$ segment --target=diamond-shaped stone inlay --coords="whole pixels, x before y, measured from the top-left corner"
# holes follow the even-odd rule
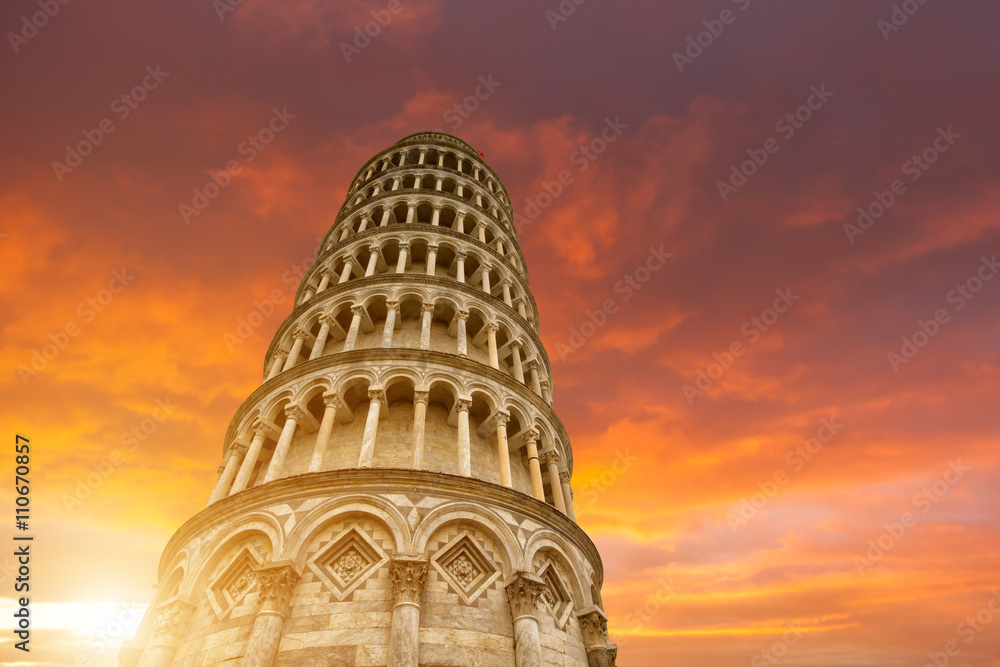
[[[572,599],[566,585],[552,561],[548,560],[543,566],[539,574],[545,585],[541,598],[542,605],[549,611],[555,620],[556,626],[560,628],[564,627],[573,609]]]
[[[334,594],[341,601],[349,595],[369,577],[389,561],[389,556],[355,523],[309,560],[307,565]]]
[[[221,619],[226,617],[257,585],[254,569],[262,563],[262,559],[258,552],[251,545],[243,549],[226,569],[209,585],[207,597],[217,617]]]
[[[494,562],[468,533],[464,533],[457,536],[450,542],[439,550],[431,560],[431,564],[467,604],[471,604],[500,576],[501,572]]]

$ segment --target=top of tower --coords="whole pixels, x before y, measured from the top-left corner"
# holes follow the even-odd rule
[[[454,135],[442,131],[428,130],[408,135],[396,142],[396,146],[421,140],[429,140],[442,143],[458,145],[475,153],[479,152],[467,142]]]

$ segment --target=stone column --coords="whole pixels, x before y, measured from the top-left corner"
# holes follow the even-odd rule
[[[369,220],[367,215],[362,215],[358,230],[358,234],[366,230]]]
[[[434,308],[434,303],[424,303],[421,307],[422,316],[421,323],[421,329],[419,345],[420,350],[430,350],[430,341],[432,317]]]
[[[562,470],[559,474],[564,499],[569,517],[575,522],[576,520],[573,504],[573,496],[571,487],[570,474],[567,470]]]
[[[457,315],[457,354],[464,358],[468,356],[467,327],[467,322],[469,315],[469,311],[459,311]]]
[[[356,305],[351,308],[353,315],[352,319],[342,351],[346,352],[354,349],[359,334],[361,322],[364,312],[364,307],[360,305]]]
[[[481,268],[481,273],[482,289],[487,295],[491,295],[491,290],[489,274],[490,270],[489,266],[484,264]]]
[[[486,233],[485,235],[486,228],[484,224],[480,224],[478,228],[478,237],[480,242],[486,244]]]
[[[459,474],[465,476],[471,476],[471,450],[469,416],[469,411],[471,407],[471,399],[467,399],[459,398],[457,402],[458,418],[458,452]]]
[[[290,352],[282,370],[285,371],[289,370],[297,364],[306,335],[301,329],[297,329],[293,334],[294,342]]]
[[[385,402],[385,392],[381,389],[370,389],[368,393],[370,401],[370,405],[364,430],[358,467],[363,468],[368,468],[372,467],[379,418],[381,405]]]
[[[517,299],[517,309],[519,314],[522,318],[527,319],[527,314],[524,299]]]
[[[339,241],[343,241],[347,239],[350,234],[351,230],[350,226],[345,226],[339,238]]]
[[[502,239],[498,238],[496,242],[496,249],[499,254],[503,256],[506,254],[505,251]]]
[[[387,311],[382,338],[381,343],[381,348],[391,348],[396,320],[399,309],[399,301],[386,301]]]
[[[280,561],[261,566],[255,570],[255,575],[260,585],[259,604],[244,657],[240,663],[241,667],[272,667],[279,645],[284,621],[289,612],[291,599],[301,575],[296,566],[290,561]]]
[[[537,395],[541,396],[542,394],[541,386],[539,376],[539,363],[535,358],[527,363],[528,364],[530,376],[531,386],[533,390]]]
[[[537,603],[545,587],[543,580],[535,575],[525,572],[518,572],[506,586],[513,620],[514,631],[515,663],[516,667],[542,667],[541,652],[537,615]]]
[[[551,405],[552,401],[549,389],[549,384],[547,380],[540,381],[541,395],[545,402]]]
[[[532,487],[532,492],[534,497],[544,502],[545,501],[544,490],[539,463],[537,444],[540,435],[537,430],[531,429],[525,433],[524,437],[525,441]]]
[[[229,456],[222,473],[207,504],[210,505],[227,496],[243,459],[248,450],[247,446],[234,443],[230,448]]]
[[[327,391],[323,396],[325,408],[315,444],[308,472],[317,472],[321,470],[335,423],[336,413],[343,404],[338,395]]]
[[[430,276],[434,276],[436,271],[436,262],[438,246],[432,244],[428,246],[426,266],[426,275]]]
[[[277,376],[282,370],[285,360],[287,357],[287,352],[281,349],[279,349],[276,353],[270,370],[266,380],[269,380]]]
[[[512,489],[512,482],[507,434],[507,425],[509,418],[509,414],[502,412],[498,412],[495,418],[497,443],[498,447],[498,454],[499,472],[501,484]]]
[[[461,283],[465,283],[465,261],[468,255],[464,252],[458,252],[456,258],[457,265],[456,270],[456,279]]]
[[[281,469],[293,439],[297,423],[304,418],[303,409],[296,405],[287,405],[285,408],[286,420],[269,465],[263,482],[268,483],[281,475]]]
[[[388,667],[418,667],[419,647],[419,636],[420,598],[426,579],[429,563],[420,557],[397,556],[390,561],[390,571],[394,600],[394,606],[392,612],[388,658]]]
[[[442,208],[438,207],[434,207],[432,211],[432,215],[431,224],[433,226],[439,226],[440,222],[440,216]]]
[[[339,279],[338,284],[342,284],[347,282],[352,274],[354,261],[352,257],[347,257]]]
[[[379,254],[379,247],[372,245],[369,250],[370,254],[368,263],[366,268],[365,277],[369,277],[374,275],[377,265]]]
[[[514,376],[519,382],[524,383],[525,379],[520,352],[522,347],[522,342],[518,340],[514,340],[510,342],[513,371]]]
[[[309,357],[309,361],[315,359],[322,355],[326,342],[328,338],[329,332],[334,320],[329,315],[324,315],[319,318],[320,328],[318,332]]]
[[[559,454],[555,451],[549,451],[544,454],[542,458],[542,463],[547,466],[549,476],[550,488],[552,489],[553,501],[556,508],[564,514],[568,514],[564,500],[561,482],[559,472]]]
[[[177,649],[186,632],[196,606],[180,599],[175,599],[161,606],[157,612],[153,625],[152,635],[146,649],[138,663],[139,667],[170,667]]]
[[[455,227],[456,231],[463,234],[465,233],[464,226],[464,222],[465,214],[460,212],[456,215]]]
[[[513,307],[512,296],[511,297],[510,284],[511,286],[510,280],[504,279],[501,284],[503,299],[506,305]]]
[[[396,269],[396,273],[401,274],[405,272],[409,243],[399,243],[399,251]]]
[[[413,467],[418,470],[422,468],[422,464],[426,423],[426,414],[429,397],[429,391],[414,390],[414,417],[412,447],[413,451]]]
[[[331,279],[331,275],[327,272],[324,271],[321,275],[321,279],[317,288],[317,294],[322,292],[327,289],[330,283]]]
[[[443,189],[443,179],[441,178],[437,178],[435,182],[435,190],[438,191],[442,191]]]
[[[578,615],[584,642],[588,658],[588,667],[613,667],[615,663],[615,655],[617,651],[617,646],[609,643],[607,627],[607,618],[603,611],[595,606],[588,609]]]
[[[427,153],[426,149],[420,149],[419,152],[418,161],[418,165],[424,165],[425,163]]]
[[[407,213],[405,220],[405,224],[411,224],[414,222],[416,206],[412,204],[408,204]]]
[[[499,364],[496,335],[499,327],[495,324],[491,323],[486,325],[488,343],[489,365],[495,369],[499,369]]]
[[[254,437],[247,453],[244,457],[242,464],[230,491],[228,495],[233,495],[247,488],[249,481],[257,462],[261,450],[269,429],[259,423],[254,430]]]
[[[307,285],[307,287],[303,294],[303,296],[299,303],[302,304],[308,301],[314,296],[315,292],[311,285]]]
[[[379,227],[386,227],[389,223],[389,219],[391,214],[391,210],[387,205],[383,210],[383,214],[380,220]]]

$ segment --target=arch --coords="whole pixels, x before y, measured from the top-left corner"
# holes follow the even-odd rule
[[[552,556],[554,560],[566,569],[565,574],[569,577],[576,608],[583,608],[588,598],[588,593],[581,584],[586,580],[582,573],[583,569],[577,560],[575,553],[563,537],[548,529],[543,529],[533,534],[527,541],[524,551],[524,560],[526,569],[534,572],[533,562],[536,556],[542,553]]]
[[[441,506],[429,512],[415,529],[413,535],[413,553],[426,555],[428,540],[441,528],[452,523],[471,523],[496,537],[497,544],[502,548],[505,561],[502,565],[504,578],[511,576],[517,569],[523,569],[522,550],[515,536],[508,525],[490,511],[470,503],[458,502]]]
[[[218,532],[201,552],[204,556],[192,575],[188,577],[186,586],[182,587],[181,594],[199,596],[207,586],[207,578],[229,548],[255,534],[263,534],[270,542],[272,558],[282,552],[285,539],[283,531],[274,515],[262,512],[256,512],[241,517]]]
[[[382,522],[394,537],[396,554],[409,553],[412,537],[408,524],[394,504],[379,496],[369,496],[353,495],[330,500],[314,508],[289,534],[286,547],[282,552],[282,557],[294,561],[301,566],[305,564],[305,551],[312,537],[330,523],[348,515],[357,514],[367,515]]]

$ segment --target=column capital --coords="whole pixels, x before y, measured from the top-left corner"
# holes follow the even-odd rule
[[[397,556],[390,559],[390,575],[395,604],[410,604],[419,606],[421,594],[426,580],[428,569],[428,561],[420,557],[408,556]]]
[[[490,323],[486,324],[485,328],[487,333],[491,333],[496,334],[499,330],[499,326],[491,321]]]
[[[523,342],[519,339],[514,339],[509,342],[510,347],[518,350],[523,348]]]
[[[254,571],[255,578],[260,585],[259,602],[259,612],[271,612],[283,616],[287,615],[290,601],[301,575],[298,569],[292,561],[277,561],[258,566]]]
[[[235,455],[241,457],[245,455],[249,448],[248,445],[241,443],[237,442],[233,442],[230,446],[226,454],[227,459]]]
[[[387,310],[393,310],[398,312],[400,304],[401,303],[397,300],[386,301]]]
[[[283,359],[287,359],[290,351],[280,346],[275,353],[275,357]]]
[[[284,413],[285,411],[286,418],[296,420],[296,422],[300,422],[306,420],[306,412],[300,405],[294,404],[285,405]]]
[[[354,315],[359,316],[365,314],[365,309],[363,305],[358,304],[358,305],[351,306],[351,310]]]
[[[541,454],[540,459],[541,463],[545,465],[558,464],[561,460],[558,452],[554,450],[550,450]]]
[[[325,324],[331,327],[335,322],[334,317],[329,314],[323,314],[318,318],[318,322],[322,325]]]
[[[334,392],[325,392],[322,396],[325,407],[333,407],[338,409],[344,406],[344,403],[338,394]]]
[[[370,253],[378,255],[381,255],[381,249],[379,245],[375,244],[370,244],[369,249]]]
[[[434,303],[423,303],[421,306],[421,312],[424,313],[429,312],[433,312],[435,305]]]
[[[470,315],[470,311],[463,311],[459,310],[456,315],[456,318],[463,321],[467,321]]]
[[[422,403],[427,404],[429,400],[429,391],[425,390],[418,390],[420,389],[414,391],[414,403]]]
[[[578,614],[584,641],[586,646],[606,645],[608,641],[607,622],[607,617],[601,609],[595,606]]]
[[[386,397],[384,389],[380,388],[376,388],[374,389],[369,389],[368,394],[369,400],[372,402],[376,402],[383,405],[386,401]]]
[[[428,249],[429,253],[431,251],[435,252],[439,249],[439,245],[436,243],[429,243],[428,245]]]
[[[537,444],[540,437],[540,433],[537,429],[533,428],[528,430],[524,434],[524,439],[526,444]]]
[[[560,479],[562,483],[569,484],[571,481],[571,476],[568,470],[562,469],[559,473]]]
[[[398,244],[399,249],[402,250],[408,250],[410,244],[409,241],[400,241]]]
[[[467,258],[468,254],[466,251],[459,251],[456,253],[456,257],[464,262]]]
[[[471,397],[467,398],[459,397],[456,403],[456,407],[459,412],[465,412],[469,411],[471,407],[472,401]]]
[[[501,279],[500,284],[501,287],[505,286],[509,287],[513,285],[513,283],[509,278],[505,277]]]
[[[530,617],[534,618],[537,611],[537,603],[545,588],[545,583],[539,576],[526,572],[517,572],[511,581],[506,584],[506,588],[510,602],[513,620],[523,617]]]
[[[252,426],[254,437],[265,437],[270,434],[271,428],[263,423],[259,418],[256,418]]]
[[[493,419],[494,422],[497,427],[505,427],[510,419],[510,413],[503,411],[498,411]]]
[[[303,340],[309,335],[305,331],[300,328],[296,328],[292,334],[292,338],[298,340]]]
[[[525,361],[525,366],[530,370],[536,370],[536,371],[540,369],[540,364],[537,358],[532,358]]]

